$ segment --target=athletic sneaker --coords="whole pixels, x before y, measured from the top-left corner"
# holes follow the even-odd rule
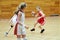
[[[11,29],[13,26],[14,25],[11,25]]]
[[[45,30],[46,29],[42,29],[40,33],[43,33]]]
[[[32,30],[31,28],[31,31],[35,31],[34,27]]]

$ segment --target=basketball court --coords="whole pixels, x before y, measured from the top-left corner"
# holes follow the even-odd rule
[[[26,29],[27,35],[28,40],[60,40],[60,30],[59,32],[60,28],[60,16],[56,17],[46,17],[46,24],[44,25],[45,31],[43,34],[41,34],[39,29],[37,24],[36,31],[32,32],[31,33],[30,29],[33,28],[34,21],[37,19],[35,18],[26,18],[25,22],[29,27],[29,29]],[[4,19],[0,20],[0,40],[16,40],[16,36],[14,36],[13,31],[13,27],[12,29],[9,33],[7,37],[5,37],[4,33],[9,30],[10,26],[8,22],[9,20],[8,19],[2,20]],[[34,19],[35,20],[33,20],[33,19]]]

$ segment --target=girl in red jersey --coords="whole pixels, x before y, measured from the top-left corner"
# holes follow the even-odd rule
[[[34,28],[31,29],[31,31],[35,31],[35,28],[38,23],[40,24],[39,29],[40,27],[41,31],[40,33],[43,33],[45,29],[42,28],[43,25],[44,27],[45,21],[45,15],[41,10],[39,7],[36,8],[38,12],[35,16],[35,12],[32,12],[32,15],[36,17],[37,17],[37,19],[34,25]]]

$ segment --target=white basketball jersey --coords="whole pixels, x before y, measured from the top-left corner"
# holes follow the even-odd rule
[[[25,17],[25,13],[20,11],[19,11],[21,14],[20,23],[21,21],[24,25]]]

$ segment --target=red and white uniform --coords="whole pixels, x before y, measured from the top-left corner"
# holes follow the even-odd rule
[[[17,23],[16,23],[14,31],[14,35],[19,35],[24,34],[22,35],[26,34],[24,23],[25,17],[25,13],[24,13],[20,11],[19,11],[21,15],[19,22],[20,22],[24,25],[21,25]]]
[[[37,21],[42,27],[45,23],[45,13],[44,15],[42,11],[39,11],[38,14],[39,17],[38,17]]]

